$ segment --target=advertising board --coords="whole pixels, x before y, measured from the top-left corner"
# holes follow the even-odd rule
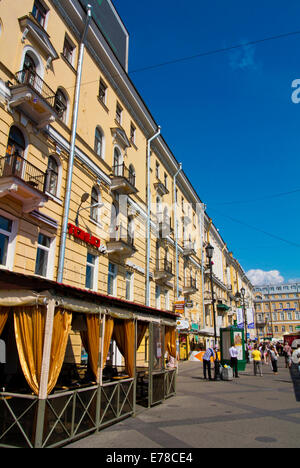
[[[126,71],[128,71],[128,57],[129,35],[111,0],[79,0],[79,1],[86,12],[88,3],[92,6],[92,17],[121,64]]]

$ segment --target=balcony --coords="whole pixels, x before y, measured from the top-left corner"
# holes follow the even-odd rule
[[[15,84],[10,85],[11,99],[9,103],[10,109],[15,108],[27,115],[37,126],[40,130],[50,123],[60,118],[63,113],[66,109],[63,103],[57,103],[56,98],[56,94],[42,79],[38,74],[31,70],[27,69],[24,69],[16,73],[15,78]]]
[[[110,236],[110,240],[107,243],[107,253],[110,258],[114,258],[120,260],[131,257],[137,250],[134,245],[134,238],[127,229],[126,229],[121,225],[116,228],[114,233]]]
[[[170,235],[172,231],[171,224],[171,218],[167,214],[158,212],[157,214],[158,232],[158,237],[162,239],[164,239]]]
[[[192,278],[190,278],[185,281],[185,285],[183,289],[183,295],[188,295],[196,293],[198,290],[196,282],[196,279]]]
[[[261,319],[257,319],[256,324],[257,328],[265,328],[267,324],[267,320]]]
[[[172,279],[174,275],[173,274],[172,262],[171,262],[166,259],[164,259],[160,261],[157,261],[156,268],[154,272],[154,280],[159,282],[163,282],[164,283]]]
[[[183,256],[185,257],[189,257],[193,255],[196,255],[196,251],[195,244],[194,242],[185,242],[183,248]]]
[[[114,165],[112,168],[111,181],[112,179],[111,191],[120,194],[125,195],[136,194],[138,191],[135,186],[136,178],[135,173],[126,167],[124,163],[119,165]]]
[[[24,159],[24,158],[17,153],[13,155],[7,155],[4,157],[0,158],[0,198],[9,195],[22,202],[24,213],[29,213],[36,209],[44,206],[44,204],[48,199],[44,192],[45,188],[45,173]]]
[[[169,191],[163,182],[161,182],[158,178],[156,183],[154,183],[154,186],[157,192],[160,196],[163,196],[169,194]]]

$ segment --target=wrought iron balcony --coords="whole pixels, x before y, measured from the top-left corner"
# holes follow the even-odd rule
[[[4,157],[0,158],[0,196],[2,197],[8,194],[22,202],[24,212],[30,212],[37,208],[42,206],[48,199],[44,192],[45,190],[45,173],[32,164],[30,163],[17,153],[10,155],[8,154]]]
[[[112,166],[112,172],[111,177],[112,181],[111,190],[120,194],[128,194],[126,195],[137,193],[137,190],[135,186],[136,178],[135,173],[131,169],[126,167],[124,163],[117,165]]]
[[[198,290],[197,286],[196,279],[195,279],[191,277],[185,281],[185,285],[183,289],[183,294],[186,295],[193,294],[197,292]]]
[[[167,237],[171,234],[172,230],[171,225],[171,220],[170,216],[164,213],[159,212],[157,213],[158,233],[158,237],[162,239],[166,238]]]
[[[158,179],[157,180],[154,184],[155,189],[156,189],[158,194],[161,196],[163,196],[169,194],[169,190],[167,188],[165,184]]]
[[[168,261],[166,258],[160,261],[157,261],[156,266],[156,268],[154,272],[154,279],[157,281],[163,281],[161,282],[169,281],[174,276],[172,262]]]
[[[113,232],[111,232],[109,241],[107,241],[107,252],[109,256],[113,257],[117,257],[121,259],[127,258],[132,256],[137,250],[134,245],[134,238],[133,233],[130,233],[127,228],[125,228],[121,225],[114,228]]]
[[[194,242],[184,242],[183,251],[183,256],[187,257],[189,256],[196,255],[196,251],[195,244]]]
[[[257,328],[265,328],[267,324],[267,320],[265,319],[258,319],[257,318],[256,323]]]
[[[37,124],[38,128],[42,128],[54,121],[62,116],[66,109],[64,104],[56,99],[56,94],[35,71],[28,69],[23,69],[15,74],[14,82],[10,88],[11,92],[11,99],[9,103],[10,108],[18,108]]]

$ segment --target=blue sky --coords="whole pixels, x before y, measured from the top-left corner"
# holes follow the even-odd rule
[[[231,46],[300,30],[300,2],[296,0],[285,2],[277,0],[212,0],[192,0],[184,3],[178,0],[168,0],[147,2],[138,0],[114,0],[115,5],[130,34],[129,74],[157,122],[162,128],[162,134],[207,208],[222,236],[246,272],[250,270],[275,271],[273,275],[261,275],[262,280],[275,278],[287,281],[300,278],[300,218],[299,214],[300,186],[300,105],[292,102],[292,82],[300,77],[300,34],[180,62],[139,72],[142,68]]]

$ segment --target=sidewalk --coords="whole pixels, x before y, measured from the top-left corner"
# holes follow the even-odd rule
[[[254,377],[252,364],[248,365],[246,371],[240,373],[240,378],[230,382],[203,380],[202,364],[192,362],[180,362],[176,397],[166,400],[164,404],[146,410],[142,409],[135,418],[129,418],[96,434],[71,444],[67,448],[170,448],[180,448],[184,449],[203,448],[300,448],[300,404],[296,398],[289,370],[284,368],[284,361],[280,358],[278,375],[273,375],[270,366],[263,366],[264,377]]]

